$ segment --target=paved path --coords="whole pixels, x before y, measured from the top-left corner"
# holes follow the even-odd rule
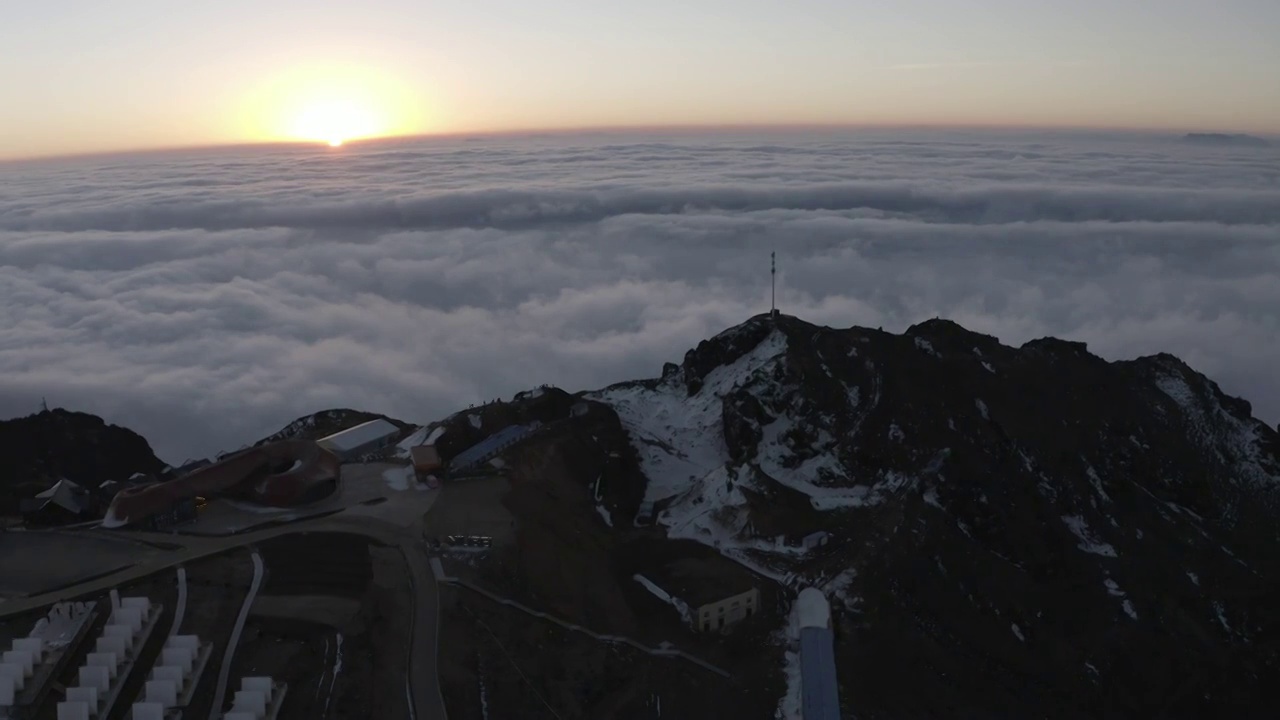
[[[216,690],[210,711],[212,717],[221,717],[227,686],[234,657],[242,631],[257,593],[260,588],[264,572],[264,567],[260,554],[255,550],[252,555],[254,570],[254,576],[249,589],[236,620],[222,659],[222,663],[218,677]]]
[[[409,663],[412,694],[411,717],[422,717],[431,720],[447,720],[447,715],[439,684],[438,661],[438,632],[440,613],[438,586],[420,539],[406,539],[400,545],[409,568],[414,600],[413,639]]]
[[[729,673],[696,657],[671,647],[651,648],[631,638],[615,635],[601,634],[577,624],[566,621],[541,611],[535,610],[517,601],[500,596],[465,580],[445,574],[438,559],[434,557],[429,561],[439,581],[462,587],[479,594],[494,602],[514,608],[532,616],[551,622],[572,631],[584,634],[603,642],[626,645],[651,655],[663,657],[678,657],[693,663],[706,670],[727,678],[731,677]]]
[[[437,669],[439,608],[437,587],[416,527],[402,527],[368,515],[349,515],[342,513],[235,535],[215,537],[157,533],[116,531],[114,533],[131,539],[177,545],[181,548],[85,583],[34,596],[12,599],[0,604],[0,619],[41,609],[54,603],[108,591],[115,587],[133,582],[173,567],[279,536],[302,532],[341,532],[365,536],[386,544],[400,547],[408,567],[412,589],[413,627],[409,663],[410,717],[425,720],[448,720],[440,689]]]
[[[177,570],[178,596],[177,601],[177,606],[169,635],[172,636],[180,634],[181,625],[184,619],[186,610],[188,593],[187,580],[185,568],[180,566]]]

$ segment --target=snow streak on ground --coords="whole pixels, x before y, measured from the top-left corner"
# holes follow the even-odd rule
[[[693,621],[693,615],[688,605],[683,601],[676,597],[672,596],[642,575],[637,574],[632,577],[652,594],[659,599],[675,608],[682,618],[686,623],[692,625]]]
[[[780,701],[775,717],[781,720],[801,720],[802,702],[802,684],[801,661],[799,648],[800,636],[800,624],[797,607],[793,604],[788,616],[788,621],[779,634],[783,636],[774,644],[785,649],[783,656],[783,670],[786,683],[786,690]]]
[[[1085,552],[1113,558],[1118,556],[1115,550],[1110,544],[1101,542],[1094,538],[1084,519],[1080,516],[1063,516],[1062,520],[1067,525],[1080,541],[1078,548]]]

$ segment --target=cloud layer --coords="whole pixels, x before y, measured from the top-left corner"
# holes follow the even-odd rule
[[[141,431],[170,463],[240,446],[307,412],[348,405],[421,422],[547,381],[575,390],[653,374],[699,340],[768,308],[768,252],[779,251],[779,305],[787,312],[821,324],[882,326],[895,331],[940,315],[1013,344],[1049,334],[1081,340],[1110,360],[1169,350],[1252,402],[1258,415],[1274,423],[1280,416],[1280,148],[1191,148],[1170,137],[864,132],[640,137],[600,135],[381,143],[330,151],[298,147],[206,151],[0,166],[0,416],[27,414],[41,402],[96,412]]]

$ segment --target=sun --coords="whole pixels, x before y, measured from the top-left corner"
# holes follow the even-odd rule
[[[354,140],[418,133],[424,131],[421,95],[384,73],[367,67],[335,65],[313,65],[294,68],[263,80],[243,107],[250,134],[260,139],[313,142],[336,148]]]

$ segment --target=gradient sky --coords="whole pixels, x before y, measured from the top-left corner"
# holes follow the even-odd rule
[[[225,0],[215,3],[175,3],[168,0],[14,0],[0,15],[0,158],[124,149],[385,134],[456,133],[629,125],[750,124],[890,124],[1126,127],[1280,133],[1280,3],[1275,0],[803,0],[656,0],[625,4],[587,0],[363,0]]]

